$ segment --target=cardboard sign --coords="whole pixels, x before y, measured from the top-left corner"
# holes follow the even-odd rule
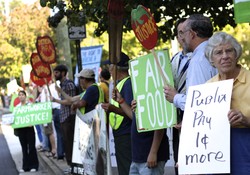
[[[38,54],[43,62],[50,64],[55,63],[56,61],[56,54],[55,47],[52,40],[49,36],[42,36],[44,37],[39,36],[38,38],[37,36],[36,46]]]
[[[89,112],[83,115],[81,113],[78,109],[77,111],[75,125],[74,139],[73,150],[72,160],[73,166],[73,173],[76,174],[82,174],[82,175],[86,173],[90,175],[96,175],[98,169],[101,173],[107,171],[108,167],[98,166],[99,165],[103,165],[108,166],[107,159],[107,148],[106,141],[107,143],[106,132],[105,112],[100,105],[97,105],[96,109]]]
[[[32,69],[30,73],[30,78],[32,82],[39,86],[42,86],[46,84],[45,79],[45,78],[41,78],[37,77],[33,71]],[[47,80],[47,82],[51,81],[51,76],[46,78]]]
[[[140,5],[136,8],[138,9],[133,9],[131,12],[131,22],[132,28],[137,38],[143,46],[144,47],[149,50],[153,49],[155,46],[157,42],[158,36],[157,30],[157,26],[152,15],[147,8],[141,5]]]
[[[33,71],[37,77],[42,78],[47,78],[51,76],[51,72],[50,65],[41,61],[40,56],[39,57],[38,53],[32,53],[30,60],[32,68],[33,68]]]
[[[186,102],[185,110],[182,125],[181,135],[180,139],[178,161],[180,174],[205,174],[230,173],[230,126],[227,115],[230,109],[231,96],[232,92],[233,80],[227,80],[218,82],[189,87]]]
[[[12,125],[13,128],[20,128],[35,125],[40,124],[51,123],[52,119],[52,103],[50,102],[46,102],[44,103],[36,103],[29,105],[14,107],[13,113],[14,117],[15,115],[14,122]]]
[[[152,53],[147,55],[134,59],[130,61],[130,72],[132,84],[134,98],[137,100],[136,119],[138,131],[141,132],[166,128],[173,126],[176,122],[176,109],[173,104],[168,102],[165,98],[163,90],[164,84],[163,79],[157,66],[153,55]],[[167,81],[169,85],[174,86],[173,79],[169,57],[167,49],[165,50],[156,52],[158,61],[159,61],[164,77]]]

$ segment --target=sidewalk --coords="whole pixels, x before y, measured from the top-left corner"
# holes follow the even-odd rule
[[[61,175],[65,174],[63,172],[64,169],[68,168],[66,161],[67,160],[61,161],[62,160],[58,161],[58,160],[51,157],[47,157],[45,154],[45,152],[38,152],[39,160],[41,164],[43,164],[44,167],[47,167],[47,171],[49,175]],[[166,166],[164,175],[175,175],[174,170],[174,168],[170,166]],[[118,175],[116,168],[112,168],[113,170],[113,175]]]
[[[66,164],[66,160],[58,160],[52,157],[48,157],[46,156],[46,152],[38,152],[39,162],[39,163],[43,165],[42,166],[46,168],[49,175],[62,175],[65,173],[62,171],[68,168],[67,162]]]
[[[58,161],[57,159],[53,159],[52,157],[47,158],[44,152],[38,152],[38,153],[40,164],[43,164],[44,167],[46,167],[49,175],[62,175],[64,174],[63,171],[65,169],[68,167],[66,161]],[[174,168],[166,165],[164,175],[175,175],[174,170]],[[113,175],[118,175],[116,168],[112,168],[113,172]]]

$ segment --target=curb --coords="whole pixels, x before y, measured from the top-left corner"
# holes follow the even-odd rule
[[[63,169],[62,168],[64,167],[60,167],[57,163],[56,164],[57,160],[53,160],[53,158],[50,158],[46,156],[43,152],[38,152],[39,163],[47,170],[49,175],[64,175]],[[65,164],[67,163],[62,163]]]

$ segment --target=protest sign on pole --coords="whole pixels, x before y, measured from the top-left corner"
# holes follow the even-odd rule
[[[95,78],[96,82],[98,82],[99,70],[102,54],[102,49],[103,45],[97,45],[99,46],[82,47],[81,49],[82,69],[92,69],[95,73]],[[78,84],[78,79],[76,79],[74,80],[75,84]],[[76,68],[76,72],[79,72],[78,69],[77,65]]]
[[[160,63],[162,71],[164,77],[160,74],[155,58],[152,53],[132,60],[130,62],[130,72],[133,91],[134,98],[137,100],[136,118],[137,126],[139,132],[143,132],[153,130],[170,127],[176,124],[176,109],[173,104],[168,102],[165,98],[163,90],[164,84],[163,77],[169,85],[174,86],[173,78],[172,74],[170,61],[168,51],[166,50],[156,51],[158,62]]]
[[[230,173],[230,126],[227,115],[230,109],[233,80],[228,80],[189,87],[186,102],[185,110],[182,125],[179,148],[178,162],[180,174],[203,174],[226,173]]]
[[[236,23],[249,23],[250,21],[250,0],[234,0],[234,14]]]
[[[20,128],[29,126],[33,125],[49,123],[52,121],[52,106],[51,102],[46,102],[42,103],[36,103],[29,105],[14,107],[13,112],[14,118],[14,122],[12,125],[13,128]]]

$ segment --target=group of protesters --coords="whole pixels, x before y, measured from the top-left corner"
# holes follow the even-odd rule
[[[68,172],[71,172],[75,117],[77,108],[83,115],[93,110],[97,104],[101,104],[106,113],[113,132],[117,165],[119,175],[163,175],[165,164],[169,159],[170,155],[170,150],[168,137],[165,129],[146,132],[138,132],[137,129],[135,112],[137,105],[136,99],[133,95],[132,85],[129,73],[129,57],[126,53],[122,52],[119,60],[116,64],[110,63],[109,70],[101,73],[101,78],[105,78],[101,86],[96,83],[94,70],[88,69],[84,69],[75,75],[78,79],[83,92],[79,94],[73,81],[69,80],[67,77],[68,68],[64,65],[59,65],[54,68],[54,78],[60,82],[60,88],[54,83],[49,86],[55,90],[49,97],[46,88],[42,90],[49,99],[42,100],[40,95],[40,102],[49,100],[53,102],[53,121],[54,125],[48,124],[42,127],[50,143],[49,156],[55,157],[60,160],[65,158],[69,167]],[[231,174],[249,174],[250,160],[249,150],[250,146],[249,133],[250,135],[250,111],[248,106],[250,99],[249,91],[250,85],[250,72],[239,65],[238,61],[242,53],[242,47],[234,37],[224,32],[219,32],[213,33],[213,25],[209,18],[199,14],[193,14],[189,18],[179,20],[176,24],[176,36],[182,49],[171,60],[172,70],[175,86],[164,85],[164,94],[162,94],[168,102],[173,103],[177,110],[177,123],[173,128],[173,147],[175,166],[175,173],[178,174],[178,149],[183,115],[186,103],[187,91],[190,86],[230,79],[234,79],[231,104],[231,108],[228,114],[228,120],[231,126]],[[110,74],[115,80],[112,95],[108,96],[108,90]],[[38,161],[36,166],[26,168],[24,163],[22,171],[35,171],[38,167]],[[55,145],[55,137],[54,132],[56,135],[57,145]]]
[[[199,14],[195,14],[186,19],[181,19],[176,25],[176,36],[183,50],[176,54],[171,60],[172,70],[175,84],[174,88],[169,85],[164,86],[164,95],[167,101],[174,104],[177,110],[177,123],[174,127],[173,144],[174,158],[176,165],[175,173],[178,174],[178,157],[179,137],[181,133],[181,128],[183,115],[186,103],[187,91],[189,87],[206,83],[230,79],[234,80],[230,109],[227,117],[231,127],[230,151],[231,155],[230,166],[231,174],[246,174],[250,173],[249,154],[249,140],[250,114],[247,105],[250,101],[250,95],[245,93],[249,89],[250,77],[250,72],[238,64],[239,59],[242,53],[242,47],[234,37],[224,32],[219,32],[213,33],[213,26],[211,20],[203,15]],[[103,103],[102,106],[109,115],[109,123],[113,130],[117,163],[119,175],[134,175],[155,174],[160,175],[164,174],[165,163],[169,158],[169,145],[168,138],[164,129],[140,133],[137,130],[135,112],[137,103],[132,93],[132,89],[130,77],[128,73],[128,56],[122,52],[120,61],[115,65],[111,64],[109,69],[113,77],[116,70],[117,84],[113,91],[113,94],[110,103]]]

